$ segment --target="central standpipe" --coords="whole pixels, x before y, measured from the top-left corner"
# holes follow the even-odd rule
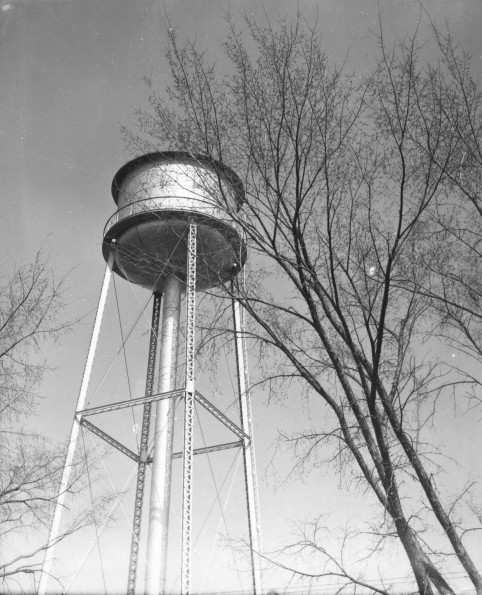
[[[158,595],[165,592],[171,482],[175,403],[174,399],[165,399],[157,402],[156,406],[150,504],[146,566],[145,591],[146,595]],[[181,283],[176,277],[170,277],[164,282],[158,393],[167,393],[175,388],[181,296]]]

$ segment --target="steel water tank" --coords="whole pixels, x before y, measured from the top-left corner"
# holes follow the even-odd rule
[[[143,155],[125,164],[115,175],[112,185],[112,194],[118,208],[116,212],[108,221],[104,229],[103,252],[105,260],[114,251],[113,271],[127,280],[152,290],[161,291],[166,278],[172,276],[185,281],[187,261],[187,239],[190,220],[197,224],[197,289],[209,289],[232,279],[241,269],[246,259],[246,247],[234,218],[244,200],[244,190],[242,182],[232,170],[220,162],[201,155],[175,151],[167,151]]]

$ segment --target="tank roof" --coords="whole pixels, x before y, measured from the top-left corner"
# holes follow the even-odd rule
[[[114,200],[117,205],[120,189],[125,178],[132,170],[141,165],[151,162],[166,162],[189,163],[197,165],[202,165],[222,176],[233,186],[236,201],[239,207],[244,201],[244,187],[242,181],[232,169],[221,162],[206,155],[191,153],[183,151],[162,151],[145,154],[133,159],[122,166],[115,175],[112,182],[111,190]]]

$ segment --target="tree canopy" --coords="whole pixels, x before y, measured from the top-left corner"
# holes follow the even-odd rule
[[[481,356],[480,216],[481,130],[481,96],[477,81],[471,75],[470,59],[449,35],[432,28],[437,55],[427,60],[418,32],[392,47],[380,31],[377,63],[370,74],[362,79],[329,63],[318,29],[298,20],[262,26],[247,16],[242,33],[228,18],[229,35],[222,46],[231,66],[224,74],[193,44],[180,44],[171,28],[168,55],[172,85],[161,91],[147,78],[150,108],[137,110],[138,132],[122,129],[129,146],[136,154],[172,148],[220,160],[242,177],[247,199],[239,212],[227,201],[223,206],[245,235],[253,267],[236,293],[249,316],[249,333],[265,355],[256,380],[278,387],[289,382],[291,392],[306,393],[323,403],[323,419],[307,420],[307,431],[291,437],[302,465],[308,468],[319,458],[333,462],[342,460],[345,473],[378,504],[379,522],[371,527],[375,551],[383,555],[385,545],[396,538],[406,554],[420,593],[454,593],[448,568],[462,569],[478,593],[482,593],[482,577],[474,555],[473,531],[482,527],[473,491],[464,486],[449,500],[439,487],[445,485],[439,455],[444,451],[434,432],[441,400],[454,393],[459,408],[479,406],[480,372],[468,358]],[[315,538],[297,544],[320,554],[320,571],[309,576],[334,575],[356,585],[355,574]],[[456,367],[446,355],[448,345],[456,345],[467,357]],[[371,584],[372,592],[387,593],[387,589]]]

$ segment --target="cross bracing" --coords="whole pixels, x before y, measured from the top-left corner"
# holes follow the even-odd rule
[[[172,391],[138,398],[81,410],[76,413],[77,420],[84,427],[133,460],[139,462],[140,456],[98,427],[87,420],[86,417],[125,408],[143,405],[166,399],[174,399],[184,396],[186,390],[182,389]],[[207,411],[240,439],[239,441],[218,444],[202,448],[194,449],[194,454],[199,454],[243,446],[243,440],[249,441],[250,437],[235,423],[232,421],[205,397],[196,390],[194,394],[195,401],[199,402]],[[182,458],[182,452],[172,454],[172,458]],[[151,462],[153,458],[147,457],[147,463]]]

